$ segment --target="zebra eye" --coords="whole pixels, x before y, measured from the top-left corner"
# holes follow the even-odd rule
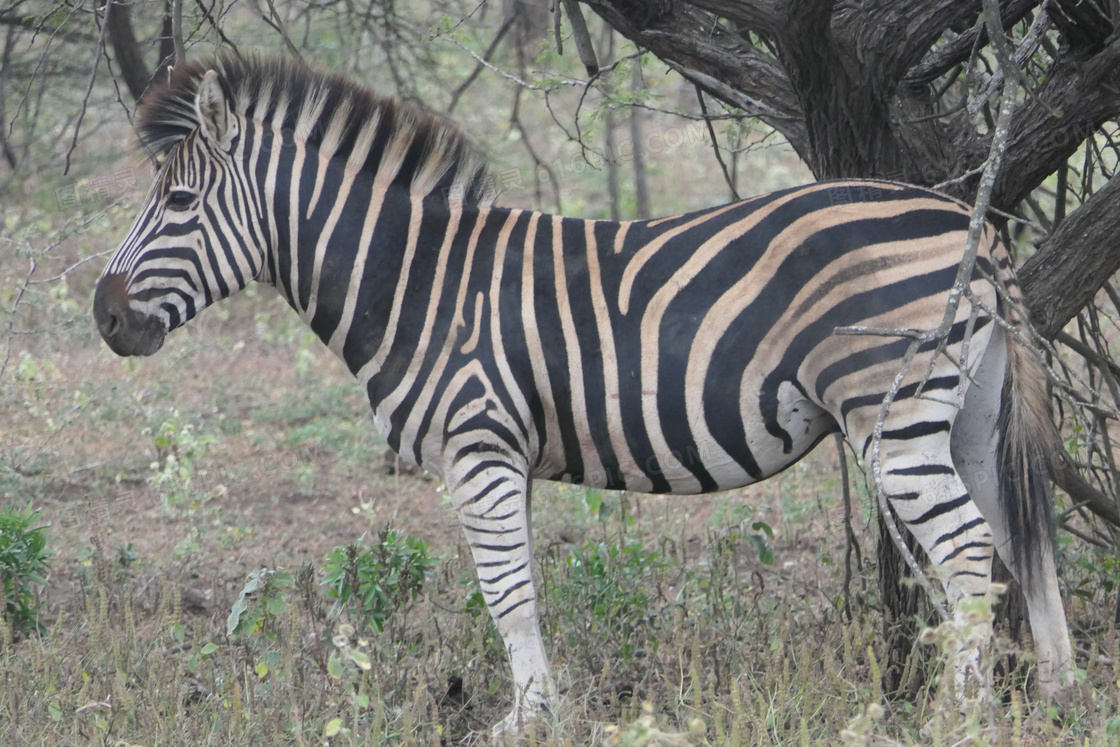
[[[166,203],[169,209],[175,211],[184,211],[191,207],[196,197],[195,193],[187,190],[177,189],[172,189],[168,196]]]

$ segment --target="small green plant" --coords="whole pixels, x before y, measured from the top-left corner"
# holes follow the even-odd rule
[[[198,464],[206,448],[217,440],[213,435],[197,433],[193,425],[181,416],[177,409],[154,430],[145,429],[145,433],[151,433],[158,459],[149,466],[153,472],[152,483],[159,492],[163,509],[169,513],[181,512],[187,520],[187,533],[175,546],[175,557],[188,558],[202,550],[203,529],[206,517],[214,512],[206,507],[215,495],[206,489],[206,480],[196,482],[195,478],[200,475]]]
[[[288,571],[263,568],[252,572],[233,607],[227,621],[227,634],[249,636],[259,633],[264,637],[258,641],[268,641],[254,658],[258,659],[253,669],[259,679],[270,675],[282,679],[287,675],[284,671],[282,652],[269,644],[275,644],[281,636],[280,617],[288,608],[286,592],[296,586],[295,577]],[[205,658],[218,649],[214,644],[207,644],[200,653]],[[187,663],[196,670],[200,662],[198,657],[192,657]]]
[[[415,599],[421,593],[429,571],[440,561],[430,555],[428,543],[419,538],[386,526],[379,533],[377,542],[371,545],[360,539],[348,546],[335,548],[326,559],[322,584],[327,587],[326,594],[336,600],[329,613],[333,617],[339,616],[344,608],[355,607],[354,618],[363,621],[380,634],[392,613]]]
[[[122,543],[117,546],[117,563],[122,568],[128,568],[141,557],[130,541],[127,545]]]
[[[586,490],[584,497],[589,513],[593,516],[604,522],[618,510],[621,510],[621,519],[624,524],[628,525],[632,523],[632,518],[628,513],[629,506],[626,494],[621,491],[607,491],[591,488]]]
[[[11,623],[13,630],[20,632],[42,632],[42,626],[38,619],[38,587],[46,586],[50,560],[54,552],[48,549],[44,525],[38,525],[41,513],[29,504],[25,509],[5,508],[0,511],[0,581],[3,585],[6,617]]]
[[[737,525],[728,527],[721,533],[719,546],[729,545],[744,542],[757,553],[758,560],[763,564],[770,565],[774,564],[774,554],[770,542],[774,537],[774,532],[770,525],[763,521],[749,522],[750,531],[745,530],[749,521],[744,521]]]
[[[202,505],[210,497],[206,492],[194,490],[193,479],[199,461],[207,446],[215,441],[214,435],[196,433],[193,424],[186,422],[177,409],[155,429],[144,429],[152,437],[158,460],[152,463],[153,483],[159,489],[164,509],[169,510],[183,503]]]
[[[294,576],[288,571],[262,568],[251,572],[248,579],[232,609],[227,621],[227,634],[232,635],[246,635],[255,633],[264,628],[269,621],[274,620],[284,612],[287,607],[283,590],[295,588]]]
[[[551,603],[561,610],[567,610],[572,624],[568,626],[569,643],[576,645],[586,634],[585,626],[577,624],[573,616],[590,614],[597,636],[618,636],[619,655],[628,660],[634,653],[634,635],[638,628],[651,622],[657,617],[657,610],[645,589],[650,576],[665,566],[659,552],[647,552],[638,541],[625,541],[618,535],[613,535],[603,542],[593,542],[571,550],[566,560],[567,572],[562,584],[551,591]],[[651,635],[648,640],[656,647],[657,639]]]

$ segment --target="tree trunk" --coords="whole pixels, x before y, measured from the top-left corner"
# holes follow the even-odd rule
[[[643,129],[642,125],[643,111],[640,107],[632,107],[630,113],[630,138],[632,145],[636,208],[635,217],[640,220],[651,218],[650,199],[643,144]],[[636,92],[644,88],[641,69],[639,61],[635,60],[632,76],[632,88]]]
[[[878,519],[879,535],[876,550],[880,592],[883,614],[882,624],[884,660],[880,667],[883,692],[907,698],[917,697],[925,684],[922,667],[909,666],[911,655],[918,655],[913,643],[920,631],[919,620],[932,625],[934,616],[921,588],[914,581],[908,565],[901,561],[883,518],[880,514]],[[926,564],[926,556],[911,533],[899,526],[909,549],[919,563]]]

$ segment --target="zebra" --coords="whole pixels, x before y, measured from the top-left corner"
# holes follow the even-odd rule
[[[494,727],[495,735],[518,735],[526,721],[557,707],[559,694],[541,636],[532,567],[531,482],[539,479],[646,493],[698,494],[744,486],[785,470],[831,433],[840,432],[863,459],[877,441],[883,495],[926,552],[958,619],[962,602],[991,595],[991,563],[997,551],[1023,585],[1038,653],[1037,682],[1045,695],[1071,683],[1073,659],[1054,561],[1053,514],[1045,461],[1058,444],[1043,368],[1021,338],[1028,322],[1009,255],[992,226],[985,227],[971,279],[941,352],[935,340],[919,346],[876,437],[876,423],[910,339],[840,333],[854,328],[933,329],[941,322],[961,259],[971,213],[969,206],[926,189],[885,181],[842,181],[811,184],[673,217],[643,221],[584,220],[494,205],[481,156],[454,126],[343,78],[275,59],[224,57],[177,66],[163,88],[149,92],[138,112],[138,138],[160,167],[135,223],[97,283],[92,310],[100,335],[118,355],[148,355],[204,308],[256,281],[273,285],[366,389],[378,431],[401,457],[443,477],[472,554],[481,591],[506,648],[514,686],[512,711]],[[962,672],[981,655],[979,645],[957,657]]]

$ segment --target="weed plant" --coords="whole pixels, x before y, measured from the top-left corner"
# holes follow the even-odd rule
[[[326,557],[323,582],[327,595],[336,601],[329,612],[335,619],[346,611],[355,622],[360,633],[367,627],[378,633],[382,633],[387,620],[393,612],[411,602],[421,593],[428,574],[439,561],[428,552],[428,542],[386,526],[379,533],[376,542],[371,546],[361,538],[347,547],[337,548]]]
[[[39,603],[40,591],[48,582],[50,559],[55,553],[47,546],[46,528],[41,522],[41,513],[28,504],[23,510],[9,507],[0,508],[0,581],[3,587],[5,617],[13,632],[24,634],[42,632],[43,628],[39,620]]]

